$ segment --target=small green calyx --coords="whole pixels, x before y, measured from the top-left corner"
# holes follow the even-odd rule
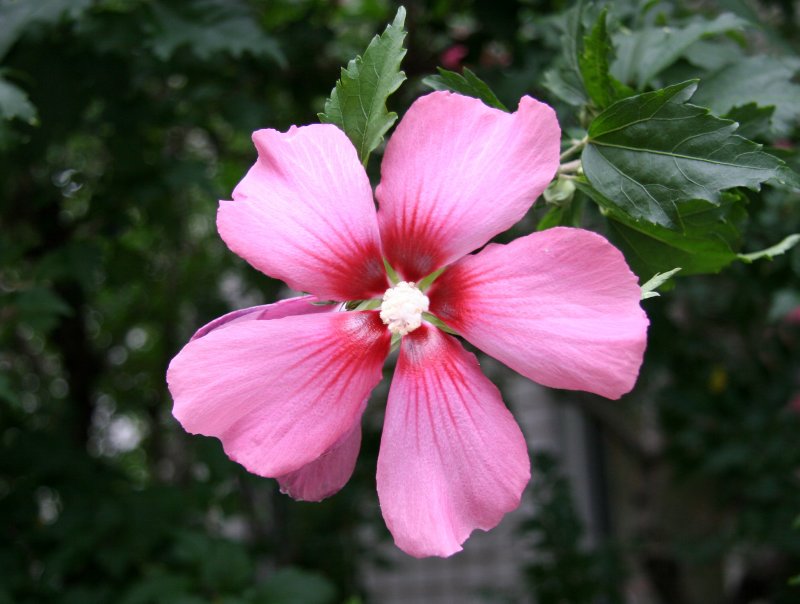
[[[380,307],[381,303],[381,299],[371,299],[367,300],[355,300],[346,302],[344,307],[346,311],[353,311],[374,310]]]
[[[443,267],[430,274],[425,277],[417,283],[417,287],[423,292],[427,291],[433,282],[445,271],[447,267]]]
[[[400,282],[401,280],[394,268],[390,264],[386,258],[383,258],[383,262],[385,270],[390,281],[393,286]]]
[[[428,312],[422,313],[422,318],[427,322],[433,325],[443,331],[452,335],[459,335],[457,332],[448,326],[440,319],[434,315]]]
[[[564,207],[570,204],[574,196],[576,188],[574,182],[570,179],[559,177],[546,188],[543,194],[544,200],[548,204],[560,207]]]

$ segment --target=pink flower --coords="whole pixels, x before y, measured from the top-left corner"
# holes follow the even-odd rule
[[[341,489],[352,473],[360,445],[360,420],[371,391],[378,384],[393,335],[402,342],[388,399],[377,470],[377,486],[383,516],[399,547],[415,557],[456,553],[474,528],[489,530],[518,505],[530,475],[526,441],[495,386],[481,373],[476,357],[429,319],[428,311],[468,341],[538,383],[557,388],[585,390],[615,399],[633,388],[642,359],[648,321],[639,304],[640,288],[619,251],[598,235],[578,229],[556,228],[522,237],[507,245],[491,244],[475,255],[468,255],[519,220],[552,179],[559,164],[560,130],[552,108],[526,96],[513,115],[489,108],[476,99],[438,91],[415,101],[389,141],[383,160],[376,213],[371,187],[353,145],[336,126],[319,124],[253,133],[259,159],[233,192],[233,201],[221,201],[217,221],[219,232],[231,250],[263,272],[311,295],[231,313],[200,329],[169,365],[168,382],[174,401],[173,414],[189,432],[219,437],[229,457],[258,475],[277,478],[283,491],[300,500],[320,500]],[[316,300],[373,300],[369,310],[342,311],[342,305],[312,305]],[[414,284],[443,267],[444,271],[424,293]],[[392,288],[384,268],[384,257],[404,281]]]
[[[443,67],[450,70],[458,70],[462,68],[462,63],[468,54],[468,49],[466,45],[458,43],[456,43],[445,49],[440,55],[440,62]]]
[[[784,315],[784,319],[783,317],[784,322],[791,324],[800,324],[800,306],[796,306]]]

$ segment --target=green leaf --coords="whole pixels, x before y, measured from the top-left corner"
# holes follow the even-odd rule
[[[0,75],[0,118],[8,120],[16,119],[20,119],[32,124],[36,122],[36,110],[25,92],[13,84],[4,79]]]
[[[543,85],[559,98],[574,106],[584,105],[588,99],[584,89],[579,61],[584,6],[583,0],[579,0],[572,8],[565,12],[562,18],[556,22],[558,27],[562,30],[562,51],[559,64],[545,72],[543,80]]]
[[[623,251],[633,271],[642,279],[647,279],[674,266],[679,263],[685,275],[696,274],[717,273],[735,260],[736,256],[727,240],[725,235],[733,235],[736,229],[723,222],[710,224],[707,231],[706,217],[701,214],[697,216],[698,224],[689,224],[683,234],[643,222],[635,223],[614,219],[608,221],[612,239]]]
[[[605,8],[600,14],[590,34],[584,37],[583,50],[578,59],[580,71],[585,89],[589,97],[599,109],[603,109],[618,99],[633,95],[633,90],[621,83],[609,74],[609,58],[613,53],[613,47],[606,28],[607,11]]]
[[[555,68],[545,72],[542,83],[548,90],[558,98],[572,106],[577,107],[583,106],[588,100],[580,80],[570,72]]]
[[[286,59],[276,41],[267,35],[248,6],[238,0],[195,0],[191,3],[165,5],[160,2],[152,3],[151,7],[154,17],[148,42],[156,56],[166,61],[182,48],[186,47],[198,58],[207,60],[222,52],[238,58],[247,53],[271,58],[280,65],[286,65]]]
[[[740,235],[736,223],[744,213],[737,195],[724,193],[722,206],[718,207],[704,201],[694,201],[683,205],[681,219],[683,230],[677,231],[644,221],[632,219],[608,199],[592,187],[581,181],[577,181],[578,188],[597,203],[607,218],[611,237],[625,255],[632,269],[643,281],[680,265],[683,275],[716,273],[738,258],[734,250],[740,245]]]
[[[768,248],[758,251],[750,253],[738,255],[738,259],[747,263],[751,263],[757,260],[765,258],[771,260],[776,256],[785,254],[787,252],[800,242],[800,234],[796,233],[788,236],[778,243]]]
[[[771,123],[775,108],[774,106],[763,107],[759,106],[754,103],[750,103],[743,105],[734,107],[728,111],[728,113],[722,117],[738,122],[739,126],[736,133],[741,136],[748,139],[754,139],[767,136],[770,130]]]
[[[35,26],[54,25],[66,18],[76,19],[93,5],[93,0],[0,0],[0,59],[4,56],[13,44],[27,31]]]
[[[727,38],[705,39],[699,40],[691,45],[686,51],[683,56],[688,62],[709,72],[720,70],[725,66],[742,58],[745,52],[741,44],[734,40],[726,37]]]
[[[708,107],[717,114],[726,114],[736,107],[753,103],[762,107],[775,106],[772,127],[777,136],[787,136],[800,118],[800,86],[792,81],[794,75],[800,68],[800,58],[777,58],[766,56],[756,56],[742,59],[730,65],[702,80],[694,99],[697,103]]]
[[[800,191],[800,174],[793,170],[787,165],[779,167],[778,173],[774,179],[770,180],[770,184],[779,188],[787,188]]]
[[[16,308],[21,322],[39,331],[48,332],[56,326],[62,317],[73,315],[73,309],[55,292],[45,287],[34,287],[17,293],[12,303]]]
[[[697,18],[682,27],[654,27],[633,31],[624,30],[613,36],[617,52],[617,60],[612,64],[611,73],[621,81],[633,85],[641,91],[656,75],[682,57],[693,44],[705,37],[742,29],[748,23],[733,14],[725,13],[712,20]]]
[[[777,158],[762,151],[761,146],[734,134],[736,123],[710,115],[707,109],[686,103],[696,88],[696,82],[687,82],[619,101],[595,118],[588,129],[589,142],[583,152],[582,161],[584,173],[594,187],[633,220],[643,220],[672,229],[682,229],[681,206],[699,199],[718,206],[721,191],[740,186],[758,189],[762,182],[779,176],[785,164]]]
[[[504,104],[500,101],[488,85],[475,75],[472,71],[465,67],[462,74],[440,68],[437,68],[439,75],[428,76],[422,80],[424,84],[435,90],[448,90],[480,99],[487,105],[504,111],[508,111]]]
[[[267,580],[256,588],[255,602],[259,604],[293,604],[299,602],[306,604],[332,604],[336,599],[336,590],[332,583],[322,575],[300,569],[288,567],[280,569],[271,574]]]
[[[563,206],[552,206],[547,211],[539,220],[536,226],[536,231],[543,231],[564,224],[566,210],[568,209]]]
[[[641,286],[642,295],[642,299],[646,299],[660,296],[656,289],[664,284],[673,276],[682,269],[678,267],[663,273],[657,273]]]
[[[386,100],[402,83],[407,77],[400,69],[401,62],[406,53],[403,43],[406,33],[404,27],[405,9],[400,7],[392,24],[388,26],[382,35],[374,37],[363,54],[350,61],[346,69],[342,69],[341,76],[325,105],[324,112],[319,114],[321,122],[335,124],[343,130],[354,144],[361,160],[365,165],[370,154],[380,143],[385,134],[397,119],[397,113],[387,111]]]

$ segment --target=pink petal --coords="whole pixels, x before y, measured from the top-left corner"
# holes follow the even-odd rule
[[[382,180],[376,192],[380,208],[378,215],[384,252],[391,265],[407,279],[414,281],[476,249],[520,220],[551,180],[559,164],[560,130],[554,111],[548,106],[529,97],[522,97],[517,112],[511,114],[488,107],[476,99],[446,92],[435,92],[417,100],[405,115],[388,143],[382,165]]]
[[[221,201],[217,219],[218,230],[230,249],[267,275],[283,280],[293,289],[310,292],[324,299],[351,300],[381,295],[387,287],[381,254],[375,208],[369,181],[354,148],[343,132],[333,125],[316,124],[298,128],[293,126],[287,133],[270,130],[259,130],[252,135],[258,151],[258,160],[233,192],[233,201]]]
[[[173,414],[188,432],[219,437],[228,456],[256,474],[273,477],[290,473],[317,459],[352,429],[360,417],[362,403],[381,378],[381,368],[389,349],[390,336],[375,312],[339,312],[299,315],[281,319],[244,321],[211,332],[188,343],[172,361],[166,377],[174,400]]]
[[[212,331],[244,321],[255,320],[267,320],[283,318],[289,316],[304,314],[312,314],[336,311],[339,305],[331,304],[320,304],[318,299],[314,296],[299,296],[269,304],[246,308],[230,312],[208,323],[196,331],[191,340],[197,339],[206,335]]]
[[[466,257],[443,273],[430,289],[431,311],[475,345],[530,379],[550,387],[589,391],[610,398],[618,398],[632,388],[637,378],[646,345],[647,318],[639,303],[641,294],[637,278],[629,269],[621,253],[601,236],[580,229],[554,228],[517,239],[508,245],[490,245],[478,254]]]
[[[531,475],[525,440],[517,424],[503,403],[499,391],[482,373],[474,355],[465,351],[457,340],[430,326],[424,325],[403,338],[395,376],[390,389],[377,468],[377,484],[382,513],[398,547],[413,556],[448,556],[461,550],[461,545],[475,528],[487,530],[496,526],[504,514],[519,506],[521,494]]]
[[[343,436],[327,451],[314,461],[293,472],[277,477],[282,492],[297,500],[318,502],[336,493],[345,485],[352,475],[355,467],[361,443],[360,413],[359,418],[347,434]],[[362,404],[362,414],[366,404],[366,399]]]

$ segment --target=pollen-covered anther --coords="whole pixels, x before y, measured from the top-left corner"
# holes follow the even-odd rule
[[[422,313],[428,311],[429,305],[429,299],[416,287],[414,282],[406,282],[402,281],[386,291],[380,309],[380,317],[392,334],[405,335],[416,329],[421,325]]]

